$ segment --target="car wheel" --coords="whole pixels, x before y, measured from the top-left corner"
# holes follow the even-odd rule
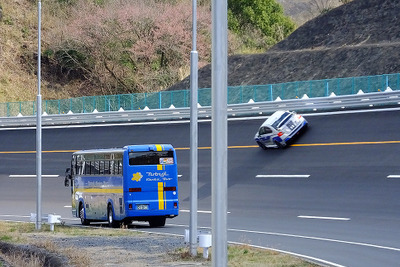
[[[113,228],[117,228],[120,227],[120,223],[118,221],[114,220],[114,216],[112,207],[110,204],[108,207],[108,213],[107,211],[108,217],[107,215],[109,227]]]
[[[263,143],[259,142],[256,143],[260,146],[258,147],[260,147],[264,150],[268,149],[267,148]]]
[[[150,218],[149,223],[150,227],[163,227],[165,225],[166,219],[165,217],[155,217],[151,219]]]
[[[277,147],[282,149],[285,148],[285,145],[284,145],[279,142],[275,140],[274,143],[275,143]]]
[[[89,221],[85,219],[85,213],[82,202],[79,206],[79,215],[81,222],[82,225],[89,225],[90,223]]]

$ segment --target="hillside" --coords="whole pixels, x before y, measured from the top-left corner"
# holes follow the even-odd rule
[[[152,92],[162,90],[169,87],[189,74],[192,25],[191,20],[192,4],[190,0],[177,1],[171,0],[166,1],[152,0],[145,1],[135,0],[106,0],[102,1],[92,0],[55,0],[42,2],[41,45],[41,92],[44,99],[54,99],[76,97],[91,95],[103,95]],[[37,91],[37,57],[38,9],[36,0],[0,0],[0,102],[25,101],[35,100]],[[229,53],[233,55],[239,53],[256,53],[288,35],[294,28],[294,24],[283,15],[283,10],[278,8],[269,11],[274,25],[271,29],[265,28],[259,31],[250,25],[245,33],[231,31],[229,35],[230,45]],[[212,0],[206,0],[199,4],[197,10],[197,49],[200,55],[199,66],[204,66],[210,62],[211,14],[209,6]],[[237,21],[238,25],[246,22]],[[269,20],[260,14],[263,19]]]
[[[345,77],[374,75],[394,73],[400,72],[400,3],[396,0],[355,0],[347,4],[340,6],[307,22],[296,30],[290,36],[273,47],[264,54],[250,55],[236,55],[228,58],[228,86],[278,83],[303,80],[310,80]],[[199,88],[211,88],[211,66],[209,65],[199,70]],[[188,76],[181,82],[173,86],[168,90],[186,89],[190,87],[190,80]]]
[[[283,6],[285,15],[291,17],[294,22],[299,26],[310,20],[315,17],[321,13],[320,9],[329,8],[334,8],[342,4],[340,0],[297,0],[295,1],[291,0],[276,0]]]

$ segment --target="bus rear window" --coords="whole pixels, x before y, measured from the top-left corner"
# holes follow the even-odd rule
[[[174,158],[173,151],[148,151],[146,152],[129,152],[129,165],[157,165],[162,164],[160,165],[174,164]]]

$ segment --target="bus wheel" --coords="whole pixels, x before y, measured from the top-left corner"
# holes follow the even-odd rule
[[[83,206],[82,202],[79,206],[79,215],[81,222],[82,225],[88,225],[90,224],[88,220],[85,219],[84,209]]]
[[[110,204],[108,207],[108,221],[109,227],[116,228],[120,227],[120,223],[118,221],[114,220],[114,217],[112,207]]]
[[[161,227],[165,225],[166,219],[165,217],[155,217],[151,219],[150,218],[149,223],[150,227]]]

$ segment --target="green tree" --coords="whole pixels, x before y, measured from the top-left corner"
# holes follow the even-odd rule
[[[248,39],[247,43],[256,41],[258,40],[254,40],[254,32],[260,32],[259,36],[263,37],[265,45],[272,45],[280,41],[289,35],[296,27],[292,20],[284,15],[283,8],[276,0],[228,0],[228,28],[230,30],[238,35],[243,35],[245,38],[253,35],[253,38]]]

